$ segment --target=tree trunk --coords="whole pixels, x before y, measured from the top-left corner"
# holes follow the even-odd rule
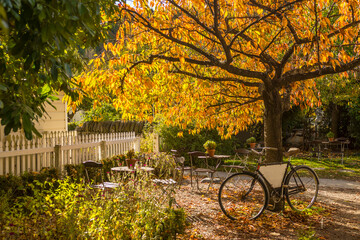
[[[282,100],[277,90],[268,91],[263,93],[264,99],[265,110],[264,115],[264,142],[266,147],[270,147],[277,148],[279,151],[267,150],[265,155],[266,162],[282,162],[282,154],[283,150],[282,141],[282,117],[283,113]]]
[[[283,103],[280,95],[278,90],[275,89],[270,91],[264,91],[263,93],[265,109],[264,118],[264,141],[266,147],[270,147],[277,148],[277,151],[271,150],[266,151],[265,159],[267,163],[274,162],[283,162],[282,131],[282,123],[283,107]],[[267,209],[274,212],[279,212],[283,210],[285,202],[283,198],[279,201],[276,201],[272,198],[270,198],[269,205]]]
[[[334,133],[336,139],[337,136],[338,138],[338,131],[340,119],[340,113],[339,106],[337,104],[331,103],[331,110],[332,108],[331,117],[331,121],[330,128],[333,133]]]

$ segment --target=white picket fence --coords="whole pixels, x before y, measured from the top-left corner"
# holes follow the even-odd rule
[[[140,151],[140,138],[136,137],[134,133],[115,133],[93,134],[78,134],[75,132],[51,132],[43,135],[42,138],[36,138],[30,141],[26,140],[24,136],[20,134],[14,134],[6,137],[0,145],[0,175],[10,174],[18,175],[26,171],[38,171],[44,167],[56,167],[61,173],[64,169],[64,165],[69,164],[78,164],[87,160],[93,160],[97,161],[104,158],[119,154],[123,154],[132,148],[136,151]]]

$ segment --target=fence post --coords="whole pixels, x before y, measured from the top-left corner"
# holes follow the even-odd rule
[[[61,157],[62,159],[61,145],[55,145],[54,149],[55,155],[55,168],[57,169],[59,176],[61,173]]]
[[[140,147],[141,142],[140,144],[140,137],[136,137],[138,138],[135,138],[134,147],[134,151],[136,152],[140,152],[141,148]]]
[[[106,141],[101,141],[100,144],[100,153],[99,151],[100,155],[100,160],[106,158],[107,156],[106,145]]]
[[[160,151],[159,146],[159,135],[157,133],[153,133],[153,152],[158,153]]]

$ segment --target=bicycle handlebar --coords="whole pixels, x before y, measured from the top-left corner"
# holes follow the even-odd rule
[[[263,147],[262,151],[260,152],[257,151],[253,149],[251,149],[252,152],[258,155],[263,156],[265,155],[265,150],[269,150],[278,151],[278,148],[270,147]]]

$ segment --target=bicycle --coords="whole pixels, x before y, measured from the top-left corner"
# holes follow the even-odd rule
[[[261,164],[262,158],[265,154],[265,150],[277,150],[277,148],[266,147],[260,152],[253,150],[252,151],[260,156],[257,162],[257,168],[254,172],[244,171],[232,175],[226,178],[219,188],[218,199],[222,212],[229,218],[233,220],[244,218],[249,219],[256,219],[263,213],[265,209],[274,210],[268,207],[270,198],[274,202],[273,207],[281,201],[285,203],[285,198],[291,208],[296,211],[302,211],[312,206],[316,200],[318,194],[319,180],[315,172],[308,166],[302,165],[294,167],[289,161],[280,163],[275,163]]]

